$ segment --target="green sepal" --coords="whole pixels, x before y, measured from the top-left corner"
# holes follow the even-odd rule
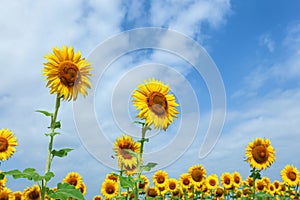
[[[67,200],[70,198],[72,198],[78,200],[84,200],[84,197],[79,189],[77,189],[72,185],[68,183],[58,183],[57,186],[57,190],[55,191],[48,189],[47,193],[50,198],[54,199]]]
[[[64,157],[68,155],[68,152],[70,152],[74,149],[68,148],[63,148],[65,149],[56,150],[52,150],[51,153],[53,156],[62,157]]]
[[[52,117],[53,115],[54,114],[47,111],[41,110],[37,110],[34,112],[38,112],[44,114],[46,116]]]
[[[147,165],[142,166],[142,168],[143,170],[148,172],[158,164],[156,163],[148,162],[150,163],[145,164]]]
[[[54,129],[59,128],[61,128],[61,124],[60,121],[56,121],[54,125]]]

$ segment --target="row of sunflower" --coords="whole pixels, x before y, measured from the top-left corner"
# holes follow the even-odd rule
[[[296,167],[288,165],[281,171],[282,181],[271,181],[266,177],[261,177],[260,172],[271,166],[275,159],[275,151],[268,139],[258,138],[248,144],[246,151],[247,160],[252,168],[250,176],[243,180],[238,172],[225,172],[219,177],[215,174],[207,175],[205,168],[201,164],[193,166],[185,173],[181,174],[178,179],[168,177],[168,172],[160,170],[156,171],[152,177],[153,185],[150,187],[150,179],[143,173],[154,168],[157,163],[144,163],[143,155],[145,142],[149,142],[146,132],[152,128],[165,131],[178,115],[176,97],[170,91],[169,86],[158,80],[152,78],[137,87],[132,94],[132,102],[138,112],[136,118],[140,121],[135,121],[141,128],[141,138],[137,141],[127,135],[123,135],[117,138],[113,148],[118,161],[119,171],[107,175],[101,187],[101,195],[94,196],[94,200],[105,199],[180,199],[266,199],[270,198],[285,199],[290,198],[299,199],[300,194],[298,187],[300,183],[299,173]],[[50,118],[49,133],[45,134],[49,139],[45,174],[39,175],[34,168],[28,168],[21,171],[17,169],[0,173],[0,199],[15,199],[34,200],[57,199],[65,200],[70,199],[83,200],[87,188],[79,174],[75,172],[70,173],[54,188],[49,188],[47,184],[55,174],[50,170],[54,158],[67,156],[73,149],[65,148],[57,150],[53,148],[54,138],[60,134],[61,122],[56,118],[62,101],[76,100],[78,94],[87,95],[87,89],[91,87],[89,78],[91,74],[91,64],[83,57],[79,51],[75,53],[72,47],[63,46],[62,49],[53,47],[53,52],[46,56],[47,61],[43,70],[51,94],[56,94],[55,106],[53,112],[41,110],[36,111]],[[17,141],[13,133],[7,129],[1,129],[0,134],[0,160],[5,161],[16,151]],[[11,176],[15,178],[26,178],[33,181],[37,184],[21,192],[13,192],[5,186],[6,176]]]

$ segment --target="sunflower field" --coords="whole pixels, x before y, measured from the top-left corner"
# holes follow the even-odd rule
[[[112,148],[117,159],[119,170],[105,175],[105,179],[99,189],[99,195],[94,195],[93,200],[111,199],[130,200],[145,199],[149,200],[160,199],[184,199],[188,200],[207,199],[300,199],[300,178],[298,169],[292,165],[286,165],[280,172],[281,180],[271,181],[268,177],[260,175],[262,170],[266,170],[276,161],[275,150],[272,146],[270,140],[266,138],[256,138],[245,147],[245,156],[250,168],[250,173],[248,177],[243,179],[238,171],[232,172],[223,172],[221,176],[214,174],[207,174],[205,167],[201,164],[191,166],[178,177],[169,177],[168,172],[163,170],[156,170],[151,178],[143,174],[150,171],[157,163],[145,163],[143,158],[144,146],[149,140],[146,133],[152,129],[167,130],[169,126],[179,114],[177,101],[174,95],[170,93],[170,86],[152,77],[136,87],[132,94],[132,103],[138,112],[135,123],[140,126],[141,132],[140,139],[136,141],[131,137],[124,134],[117,137]],[[27,168],[22,171],[15,169],[8,171],[0,171],[0,200],[38,200],[53,199],[67,200],[71,199],[84,200],[87,188],[80,174],[76,172],[70,172],[53,188],[47,185],[56,173],[50,170],[54,157],[65,157],[73,149],[65,148],[57,150],[53,148],[55,136],[61,134],[59,131],[61,124],[57,118],[61,101],[75,101],[79,94],[84,96],[88,94],[87,90],[92,87],[90,79],[92,69],[91,63],[81,56],[80,50],[75,53],[73,47],[64,46],[60,48],[53,48],[53,52],[45,56],[46,62],[44,63],[43,74],[46,78],[46,85],[50,90],[50,94],[56,94],[56,99],[53,112],[42,110],[36,111],[50,118],[49,133],[44,134],[49,140],[47,158],[45,162],[45,173],[38,174],[35,168]],[[0,164],[13,156],[18,145],[18,141],[13,131],[8,128],[1,128],[0,133]],[[7,179],[17,179],[21,178],[30,180],[34,183],[22,191],[13,191],[6,187]]]

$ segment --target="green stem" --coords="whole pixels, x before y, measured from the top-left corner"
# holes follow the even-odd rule
[[[52,115],[51,119],[50,130],[51,128],[50,139],[48,149],[48,153],[47,157],[46,164],[45,174],[49,172],[51,167],[52,159],[52,155],[51,153],[53,148],[53,144],[55,128],[57,116],[60,105],[60,98],[57,94],[56,100],[55,109],[53,116]],[[44,200],[45,194],[46,189],[47,181],[43,179],[42,181],[41,196],[41,200]]]

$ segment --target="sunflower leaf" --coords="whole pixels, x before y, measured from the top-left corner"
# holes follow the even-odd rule
[[[56,121],[58,122],[55,122],[54,127],[54,129],[59,128],[61,128],[61,124],[60,121]]]
[[[124,151],[125,151],[131,155],[132,156],[137,158],[138,156],[139,155],[130,149],[124,149]]]
[[[49,171],[50,172],[48,172],[44,175],[44,179],[48,182],[50,179],[54,177],[54,173]]]
[[[59,132],[55,132],[51,133],[45,133],[46,136],[54,136],[60,134]]]
[[[58,183],[57,185],[57,189],[58,190],[54,191],[50,189],[48,192],[48,196],[54,199],[66,200],[70,198],[70,197],[74,199],[80,200],[84,200],[84,197],[79,189],[77,189],[72,185],[68,183]]]
[[[45,177],[39,175],[34,168],[27,168],[22,172],[18,170],[13,170],[6,172],[4,172],[4,174],[9,175],[11,175],[14,179],[25,178],[29,180],[34,180],[36,182],[41,180]]]
[[[1,172],[0,175],[0,180],[3,180],[5,176],[5,174]]]
[[[53,115],[54,114],[47,111],[41,110],[37,110],[34,112],[38,112],[44,114],[45,116],[49,116],[52,117]]]
[[[143,170],[148,172],[158,164],[156,163],[148,162],[150,163],[145,164],[147,165],[142,166],[142,168]]]
[[[53,156],[62,157],[64,157],[68,155],[68,152],[70,152],[74,149],[68,148],[63,148],[65,149],[56,150],[52,150],[51,153]]]
[[[135,182],[133,178],[131,176],[125,177],[121,176],[119,177],[120,181],[121,187],[125,189],[129,188],[133,188],[135,186]]]

